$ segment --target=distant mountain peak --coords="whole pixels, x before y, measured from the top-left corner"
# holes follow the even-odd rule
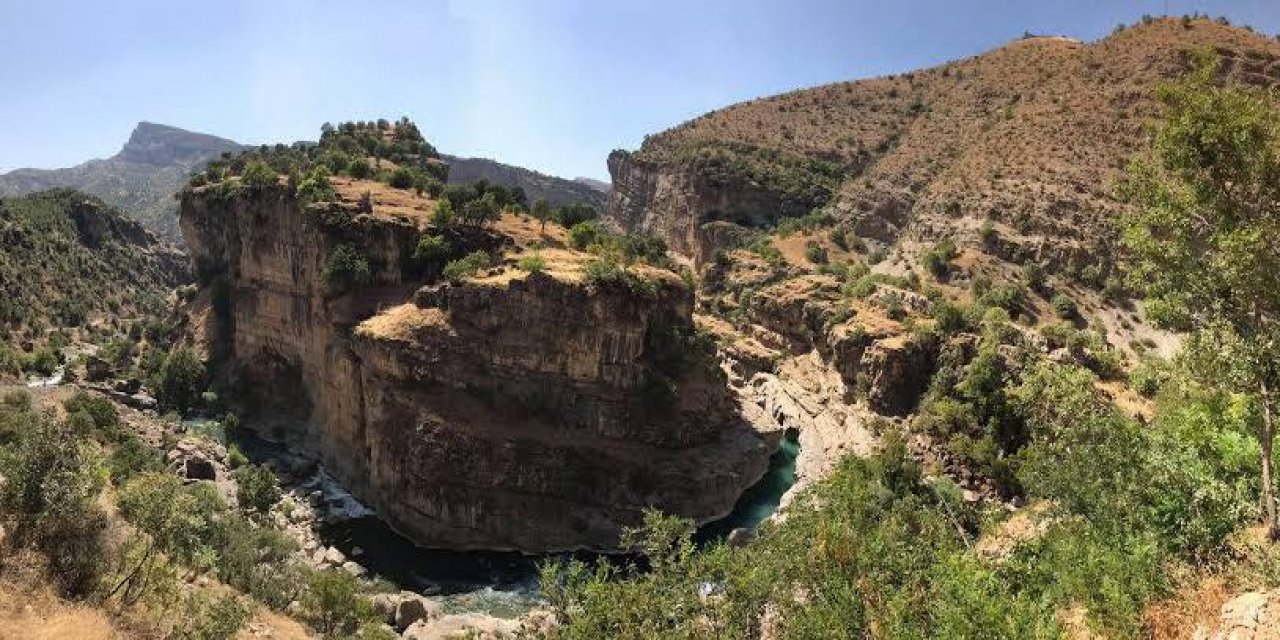
[[[206,134],[196,133],[172,126],[143,121],[135,127],[128,140],[115,158],[122,161],[163,166],[176,164],[194,166],[228,151],[237,151],[242,147],[233,141]]]

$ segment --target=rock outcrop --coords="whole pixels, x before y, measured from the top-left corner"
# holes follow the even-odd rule
[[[460,282],[431,284],[411,257],[426,216],[390,215],[375,200],[374,213],[359,213],[356,203],[302,205],[281,188],[226,199],[209,188],[184,195],[180,221],[197,271],[216,293],[210,352],[253,426],[266,435],[312,449],[330,472],[395,527],[425,545],[532,551],[616,548],[621,527],[637,523],[648,506],[705,522],[727,514],[742,491],[763,475],[779,434],[761,434],[746,424],[713,363],[691,356],[693,293],[673,274],[655,275],[652,292],[590,283],[552,268],[537,276],[503,267]],[[355,248],[370,264],[371,282],[341,296],[326,291],[322,276],[327,258],[340,244]],[[512,240],[498,231],[450,230],[454,246],[485,247],[497,253]]]

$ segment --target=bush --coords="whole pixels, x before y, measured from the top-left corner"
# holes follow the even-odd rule
[[[414,258],[420,262],[429,265],[437,265],[443,262],[450,254],[452,250],[448,241],[442,235],[423,234],[415,247]]]
[[[980,227],[979,232],[979,237],[984,245],[989,245],[997,239],[998,235],[993,223],[989,220],[985,220]]]
[[[369,179],[373,174],[373,170],[367,158],[363,157],[358,157],[351,161],[347,168],[347,172],[352,178],[359,179]]]
[[[205,387],[205,367],[196,354],[190,348],[176,348],[166,357],[154,383],[157,401],[163,409],[176,411],[181,414],[186,413],[196,402]]]
[[[1075,301],[1071,297],[1064,294],[1056,294],[1052,299],[1050,304],[1057,316],[1065,320],[1072,320],[1078,317],[1078,312]]]
[[[12,530],[6,525],[6,544],[37,549],[47,557],[50,570],[60,590],[69,596],[85,596],[94,589],[106,567],[106,548],[104,536],[107,525],[107,516],[96,503],[101,485],[100,462],[89,445],[67,425],[54,420],[51,416],[23,413],[9,418],[15,440],[0,456],[0,475],[6,479],[0,486],[0,509],[12,518]]]
[[[47,346],[37,349],[37,350],[28,357],[23,365],[23,369],[28,372],[44,377],[52,376],[56,372],[60,362],[59,354]]]
[[[345,571],[337,569],[327,569],[312,573],[308,581],[302,604],[308,618],[317,630],[327,637],[345,636],[355,633],[363,623],[375,619],[376,614],[370,603],[359,595],[359,586],[355,577]]]
[[[569,228],[568,236],[570,244],[576,249],[583,250],[596,242],[600,235],[600,231],[595,222],[585,221],[576,224]]]
[[[237,444],[233,443],[228,447],[227,460],[227,465],[230,469],[235,470],[248,464],[248,458]]]
[[[357,287],[364,286],[372,280],[372,272],[368,261],[360,251],[349,245],[343,244],[333,250],[326,259],[322,275],[322,280],[327,292],[331,295],[342,295]]]
[[[460,259],[454,260],[445,265],[443,275],[447,280],[456,281],[471,276],[490,265],[490,256],[484,251],[477,250]]]
[[[810,241],[806,244],[805,253],[806,259],[813,264],[818,265],[823,265],[828,263],[828,253],[825,248],[815,242]]]
[[[648,296],[656,295],[656,284],[645,278],[636,275],[616,260],[608,256],[603,256],[587,263],[583,268],[584,280],[591,285],[601,287],[616,286],[623,287],[633,292]]]
[[[950,262],[957,253],[957,248],[953,240],[947,239],[938,243],[925,254],[922,259],[923,265],[930,274],[937,278],[945,278],[950,270]]]
[[[541,273],[547,268],[547,260],[540,253],[535,253],[522,257],[518,263],[518,267],[522,270],[532,273]]]
[[[416,176],[416,172],[407,167],[397,167],[392,173],[388,182],[391,187],[399,189],[410,189],[414,187]]]
[[[271,167],[262,161],[254,160],[247,163],[241,175],[241,186],[253,194],[262,193],[278,185],[278,173]]]
[[[337,194],[329,179],[330,174],[328,169],[324,166],[318,166],[309,172],[299,184],[297,190],[297,197],[305,202],[332,202],[337,200]]]
[[[114,449],[108,459],[109,476],[114,485],[119,486],[140,473],[161,471],[165,468],[163,460],[158,452],[135,436],[129,436]]]
[[[74,395],[64,401],[63,406],[69,414],[83,412],[90,416],[92,422],[92,426],[112,437],[116,435],[120,422],[118,412],[114,404],[106,398],[90,395],[84,391],[77,391]]]
[[[238,489],[238,498],[241,508],[250,511],[261,513],[267,513],[280,500],[281,494],[278,481],[274,473],[267,467],[260,465],[249,464],[236,469],[232,474],[237,483]]]
[[[430,223],[437,228],[441,228],[449,226],[453,221],[455,216],[453,206],[449,199],[442,199],[437,201],[430,217]]]

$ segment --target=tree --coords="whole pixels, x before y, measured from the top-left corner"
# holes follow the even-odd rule
[[[532,208],[532,216],[540,222],[540,231],[545,233],[545,227],[547,222],[552,216],[552,211],[550,206],[545,199],[537,199]]]
[[[281,494],[278,481],[274,473],[266,466],[249,464],[236,469],[233,474],[238,486],[238,497],[241,507],[246,510],[261,513],[268,513],[273,505],[280,500]]]
[[[1275,274],[1280,273],[1280,106],[1275,95],[1264,89],[1216,82],[1221,62],[1209,52],[1195,53],[1193,70],[1182,82],[1160,87],[1159,96],[1167,111],[1148,152],[1132,161],[1122,193],[1135,207],[1123,220],[1123,240],[1132,255],[1130,283],[1147,295],[1149,312],[1156,321],[1174,328],[1199,332],[1207,343],[1235,345],[1229,350],[1200,349],[1201,360],[1213,365],[1199,368],[1218,372],[1210,381],[1235,391],[1256,394],[1262,416],[1257,434],[1261,450],[1261,479],[1266,526],[1274,539],[1279,533],[1272,465],[1274,430],[1275,390],[1280,379],[1275,353],[1280,344],[1280,287],[1276,287]]]
[[[455,217],[453,205],[449,199],[445,198],[438,201],[430,217],[430,222],[433,226],[440,227],[446,227],[450,225]]]
[[[160,369],[155,384],[158,403],[167,409],[174,409],[181,413],[185,413],[204,389],[205,368],[203,364],[192,350],[185,348],[177,348],[168,355]]]
[[[354,288],[369,283],[372,278],[372,272],[368,260],[356,248],[345,244],[337,247],[326,260],[322,275],[322,279],[328,292],[334,295],[340,295]]]
[[[241,176],[241,183],[252,193],[262,193],[278,184],[278,173],[263,161],[254,160],[247,164]]]

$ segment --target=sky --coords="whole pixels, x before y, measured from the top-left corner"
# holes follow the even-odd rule
[[[1280,0],[507,0],[219,0],[200,2],[173,0],[0,0],[0,169],[69,166],[117,152],[137,122],[147,120],[255,144],[314,140],[323,122],[410,116],[438,149],[449,154],[486,157],[566,177],[608,179],[605,158],[613,148],[634,149],[649,135],[731,103],[824,83],[906,71],[984,52],[1028,32],[1095,40],[1145,14],[1208,12],[1272,35],[1280,31]]]

